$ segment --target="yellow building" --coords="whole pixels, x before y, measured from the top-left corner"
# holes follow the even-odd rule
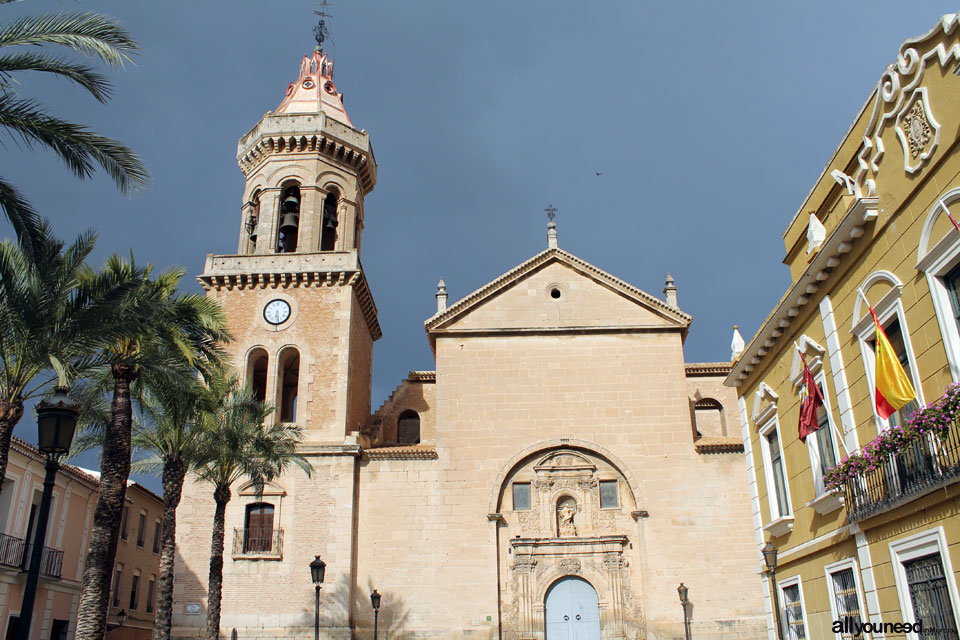
[[[944,16],[929,33],[904,41],[783,235],[792,284],[746,347],[734,333],[734,365],[725,383],[736,387],[752,497],[757,546],[772,542],[779,551],[774,592],[766,591],[768,635],[776,637],[773,594],[779,604],[784,638],[957,638],[960,612],[955,566],[960,567],[960,485],[960,432],[952,421],[940,434],[921,433],[907,421],[914,409],[939,402],[947,385],[960,380],[960,234],[946,214],[951,209],[960,214],[960,156],[954,151],[960,134],[960,14]],[[875,326],[859,289],[866,295],[916,390],[917,400],[884,420],[874,406]],[[817,419],[820,428],[803,442],[797,436],[803,366],[797,350],[802,352],[826,399]],[[891,439],[901,433],[893,453],[879,454],[862,470],[839,473],[839,489],[833,491],[824,480],[824,471],[851,456],[844,469],[850,468],[877,437]],[[834,621],[880,624],[921,622],[924,631],[835,632]]]

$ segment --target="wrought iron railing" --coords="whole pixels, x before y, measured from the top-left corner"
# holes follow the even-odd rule
[[[33,545],[27,544],[21,539],[4,534],[0,534],[0,564],[26,571],[30,562]],[[59,578],[62,574],[63,551],[43,546],[40,563],[40,574],[48,577]]]
[[[0,534],[0,564],[11,567],[18,568],[22,567],[23,563],[25,543],[22,539],[4,534]]]
[[[845,503],[849,520],[857,521],[911,500],[921,494],[956,480],[960,477],[960,427],[954,422],[942,436],[928,434],[910,443],[904,448],[884,461],[877,464],[873,470],[848,478],[845,483]]]
[[[283,529],[243,528],[234,528],[233,555],[278,557],[282,555],[283,535]]]

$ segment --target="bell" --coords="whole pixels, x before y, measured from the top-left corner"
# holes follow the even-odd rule
[[[291,194],[284,199],[283,206],[284,212],[289,213],[299,213],[300,203],[299,198],[295,195]]]
[[[283,214],[280,227],[279,229],[281,233],[291,233],[297,231],[299,214],[288,212]]]
[[[336,229],[337,225],[337,221],[336,218],[331,216],[332,217],[327,217],[326,224],[326,228],[331,229]]]
[[[249,240],[251,244],[256,245],[257,238],[257,234],[255,233],[249,236]]]

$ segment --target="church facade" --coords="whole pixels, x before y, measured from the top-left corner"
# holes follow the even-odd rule
[[[236,255],[209,255],[199,282],[224,307],[235,340],[227,346],[240,375],[259,397],[275,406],[275,420],[300,424],[306,432],[300,451],[311,462],[312,474],[293,471],[258,492],[240,482],[228,507],[221,632],[232,638],[312,637],[316,594],[308,566],[318,556],[327,564],[319,598],[319,636],[326,638],[372,637],[374,622],[370,593],[382,595],[378,632],[392,638],[498,638],[519,640],[683,638],[686,622],[695,637],[756,639],[764,634],[763,586],[734,390],[723,386],[730,363],[685,363],[682,346],[693,319],[678,307],[676,288],[669,276],[661,298],[650,295],[560,248],[555,223],[549,223],[546,249],[449,306],[442,280],[437,293],[437,312],[424,322],[436,370],[412,372],[380,407],[371,413],[372,345],[381,335],[377,311],[359,259],[365,221],[364,198],[376,185],[377,166],[367,133],[353,127],[333,80],[332,61],[319,49],[305,58],[283,101],[239,141],[238,160],[246,180]],[[207,486],[188,481],[178,515],[174,636],[203,636],[213,501]],[[690,603],[682,606],[677,592],[683,582]]]

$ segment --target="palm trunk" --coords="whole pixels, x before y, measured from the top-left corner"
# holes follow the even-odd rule
[[[165,459],[162,475],[164,512],[161,534],[161,547],[157,588],[157,604],[153,636],[154,640],[169,640],[171,628],[174,576],[174,567],[176,544],[176,511],[180,502],[186,469],[183,460],[179,457]]]
[[[211,544],[211,552],[209,569],[207,613],[207,627],[206,640],[219,640],[223,573],[224,531],[226,506],[231,497],[231,491],[229,486],[217,487],[214,493],[216,504]]]
[[[22,399],[18,397],[12,401],[5,398],[0,398],[0,492],[2,492],[2,488],[5,478],[5,473],[9,456],[9,449],[11,442],[13,432],[16,425],[22,417],[24,410]]]
[[[101,458],[101,475],[98,497],[82,581],[76,627],[76,640],[103,640],[105,633],[111,581],[131,460],[131,433],[132,413],[130,386],[137,376],[137,368],[127,365],[112,365],[112,372],[115,384],[110,419]]]

